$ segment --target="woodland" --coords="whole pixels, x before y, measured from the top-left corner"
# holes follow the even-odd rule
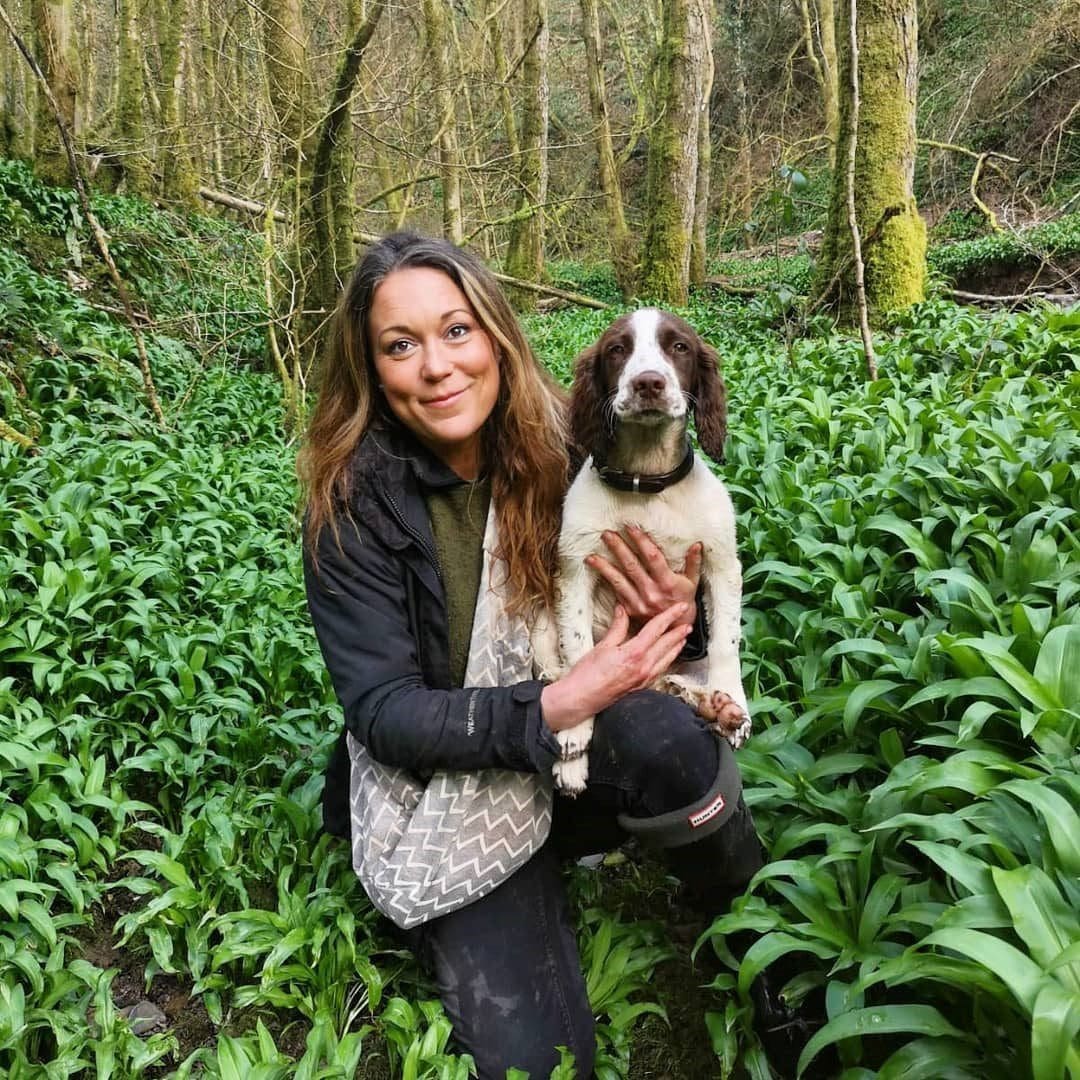
[[[693,1080],[774,1076],[752,1028],[748,987],[762,968],[797,960],[785,996],[816,1001],[828,1020],[804,1050],[800,1071],[833,1059],[843,1080],[1080,1080],[1080,0],[252,0],[0,0],[0,1077],[463,1080],[474,1074],[422,969],[376,918],[341,843],[321,832],[322,773],[341,716],[304,609],[295,455],[316,393],[326,321],[364,243],[399,226],[446,236],[478,253],[501,277],[540,360],[568,386],[575,356],[620,312],[654,301],[680,311],[721,354],[730,412],[724,480],[735,503],[744,580],[742,663],[756,734],[737,756],[769,862],[723,919],[695,924],[674,879],[634,845],[566,870],[598,1036],[599,1080]],[[760,937],[739,963],[724,946],[727,935],[749,928]],[[568,1054],[554,1080],[578,1075]]]

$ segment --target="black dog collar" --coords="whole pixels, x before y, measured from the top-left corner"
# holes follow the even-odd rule
[[[694,462],[693,448],[688,444],[685,455],[677,467],[671,471],[659,474],[641,474],[624,472],[593,461],[593,465],[603,483],[617,490],[638,493],[659,493],[683,479],[691,472]]]

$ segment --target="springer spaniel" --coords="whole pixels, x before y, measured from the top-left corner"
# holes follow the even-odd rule
[[[577,360],[570,409],[571,436],[580,450],[590,454],[567,493],[559,548],[559,596],[555,627],[546,619],[538,625],[534,645],[539,670],[549,678],[575,664],[608,629],[615,603],[610,588],[583,563],[589,553],[607,554],[601,534],[635,524],[647,532],[673,565],[697,539],[703,543],[702,584],[710,647],[704,661],[678,663],[655,685],[687,702],[737,749],[749,737],[750,725],[739,662],[741,579],[732,502],[723,484],[692,450],[687,433],[688,414],[692,405],[700,448],[714,461],[722,463],[726,424],[726,391],[718,370],[718,354],[680,317],[649,307],[618,318]],[[592,718],[557,735],[564,758],[554,766],[555,781],[560,790],[575,795],[584,789],[588,773],[587,749],[593,728]]]

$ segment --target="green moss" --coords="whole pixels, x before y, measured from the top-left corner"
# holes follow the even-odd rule
[[[855,161],[855,208],[861,236],[868,305],[874,317],[900,309],[925,298],[926,232],[915,203],[912,186],[915,151],[915,89],[905,81],[914,78],[915,32],[913,6],[903,0],[869,0],[859,5],[860,89],[861,98]],[[850,143],[850,93],[844,94],[841,106],[841,136],[829,215],[816,291],[825,292],[842,321],[855,321],[854,265],[846,196],[846,167]],[[842,89],[850,84],[850,60],[845,58],[839,78]]]

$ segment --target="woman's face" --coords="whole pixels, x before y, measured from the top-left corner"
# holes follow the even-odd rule
[[[501,379],[493,341],[479,322],[462,290],[443,272],[426,266],[395,270],[375,289],[369,315],[369,329],[374,366],[387,404],[398,419],[463,479],[475,479],[481,468],[481,431],[496,402]]]

